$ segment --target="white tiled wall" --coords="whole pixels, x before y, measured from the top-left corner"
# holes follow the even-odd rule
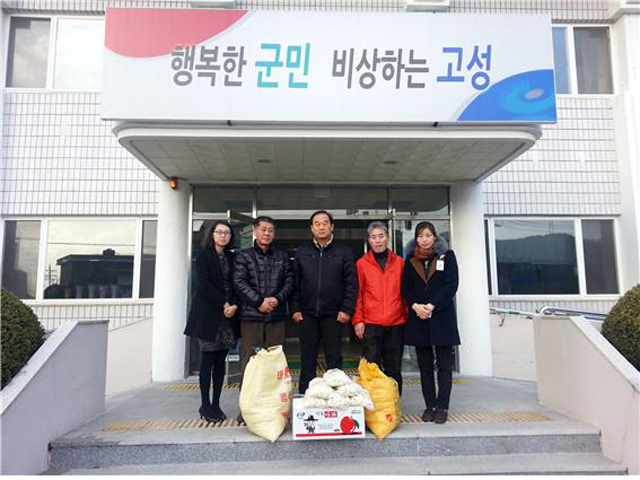
[[[0,215],[156,215],[156,201],[157,182],[156,177],[119,145],[111,130],[111,123],[100,121],[100,93],[13,93],[5,91],[1,171],[0,178],[1,200]]]
[[[450,12],[463,13],[550,13],[555,20],[579,20],[584,22],[606,20],[612,0],[450,0]],[[102,12],[108,7],[186,8],[190,8],[189,0],[3,0],[4,8],[8,11],[70,11],[90,13]],[[236,8],[261,9],[283,9],[353,11],[404,11],[406,2],[402,0],[236,0]]]
[[[75,320],[109,320],[109,330],[133,323],[138,320],[152,316],[152,303],[136,304],[92,305],[34,305],[33,302],[27,302],[38,317],[43,326],[46,330],[50,330],[54,329],[64,321]]]
[[[533,148],[514,161],[485,180],[485,210],[488,215],[618,215],[621,210],[620,190],[615,142],[612,98],[558,97],[558,124],[543,127],[543,135]]]
[[[554,20],[578,20],[583,22],[607,20],[612,0],[451,0],[451,12],[468,13],[509,13],[513,14],[532,13],[541,13],[550,14]]]

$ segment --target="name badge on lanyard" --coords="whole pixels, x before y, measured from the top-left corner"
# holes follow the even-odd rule
[[[444,269],[445,263],[443,259],[438,259],[436,263],[436,270],[439,271],[444,271]]]

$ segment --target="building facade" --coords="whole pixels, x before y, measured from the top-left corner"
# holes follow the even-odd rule
[[[2,2],[3,43],[1,204],[2,226],[2,284],[29,303],[48,330],[69,319],[109,319],[113,330],[152,316],[157,323],[155,310],[178,312],[173,330],[160,334],[154,324],[154,354],[172,361],[189,355],[183,347],[165,356],[163,335],[175,335],[184,323],[190,280],[177,284],[184,301],[156,293],[175,278],[170,267],[156,262],[156,255],[195,250],[205,228],[216,218],[235,218],[245,246],[252,238],[242,222],[258,214],[270,214],[280,221],[280,247],[290,249],[305,238],[307,213],[319,207],[337,212],[339,239],[364,252],[364,232],[369,220],[391,220],[393,248],[401,254],[417,220],[432,219],[457,250],[466,248],[461,239],[472,236],[485,254],[473,275],[480,275],[479,292],[461,301],[529,312],[548,306],[606,313],[624,292],[640,281],[640,2],[634,0],[428,1],[380,0],[239,0],[217,4],[239,9],[344,12],[399,12],[434,9],[437,15],[449,13],[502,14],[548,14],[552,17],[557,112],[558,122],[544,125],[533,146],[467,190],[446,179],[436,182],[387,181],[405,154],[400,144],[390,147],[374,137],[349,157],[356,172],[361,158],[379,158],[386,167],[372,173],[365,188],[358,181],[337,182],[350,171],[335,168],[338,178],[322,177],[324,168],[341,164],[328,145],[305,144],[306,164],[295,173],[295,160],[276,171],[270,170],[270,156],[295,159],[297,152],[262,146],[243,150],[230,141],[217,144],[223,155],[212,164],[202,164],[201,181],[178,182],[181,200],[171,203],[165,200],[174,193],[166,181],[124,147],[121,123],[101,119],[105,9],[110,7],[191,8],[203,3],[178,0],[134,1],[15,0]],[[474,208],[483,215],[484,232],[470,227],[465,215]],[[184,224],[184,233],[177,243],[166,235],[167,227]],[[162,145],[164,159],[181,155],[180,146]],[[164,172],[182,179],[180,166],[166,164]],[[488,343],[488,327],[481,331],[467,330],[469,337],[476,333]],[[477,373],[490,374],[490,363]],[[176,377],[174,372],[156,379]],[[179,361],[177,371],[186,370]]]

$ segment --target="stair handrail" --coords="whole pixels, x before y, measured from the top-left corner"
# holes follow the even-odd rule
[[[606,313],[594,312],[590,311],[549,306],[545,306],[538,310],[538,313],[542,315],[574,316],[581,316],[589,320],[604,321],[608,315]]]

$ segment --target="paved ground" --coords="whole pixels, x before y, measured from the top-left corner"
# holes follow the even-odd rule
[[[107,410],[104,415],[59,439],[66,444],[84,444],[117,442],[123,444],[133,444],[167,442],[181,443],[252,441],[264,441],[253,435],[244,427],[237,427],[234,420],[238,412],[238,389],[224,389],[220,405],[229,418],[224,428],[190,428],[186,421],[199,419],[198,410],[200,403],[199,391],[194,379],[181,382],[153,384],[108,399]],[[475,434],[486,430],[490,434],[510,433],[528,430],[541,432],[550,429],[555,432],[560,425],[572,430],[584,431],[584,427],[538,403],[535,383],[491,378],[475,378],[457,377],[454,382],[449,413],[452,420],[444,425],[416,423],[424,408],[419,382],[410,380],[405,382],[402,400],[402,409],[405,416],[415,416],[401,425],[392,433],[390,438],[452,434],[456,435]],[[470,413],[485,414],[498,413],[531,412],[541,414],[551,421],[503,422],[490,417],[470,422],[455,418]],[[143,420],[155,421],[166,420],[184,420],[181,426],[177,421],[166,428],[155,427],[148,429],[131,428],[125,431],[112,430],[114,426],[128,427],[126,422]],[[291,440],[290,425],[280,439]]]
[[[403,422],[381,443],[368,431],[366,440],[316,441],[311,443],[292,441],[290,425],[274,445],[248,432],[246,426],[238,426],[235,421],[238,410],[238,389],[228,388],[223,391],[222,407],[229,418],[222,426],[212,427],[198,420],[199,390],[195,378],[179,382],[153,384],[108,398],[106,412],[98,418],[53,442],[54,451],[67,450],[67,465],[47,472],[51,474],[148,475],[172,474],[213,475],[352,474],[366,475],[451,474],[484,473],[488,474],[547,473],[623,473],[623,469],[599,453],[598,429],[571,420],[537,403],[536,383],[491,378],[457,377],[454,381],[450,410],[450,421],[443,425],[421,422],[419,417],[424,408],[419,382],[415,378],[406,380],[402,396]],[[113,449],[108,461],[74,463],[73,456],[91,455],[97,449]],[[210,460],[195,452],[218,452]],[[223,451],[228,461],[220,463],[214,459]],[[345,452],[342,443],[351,454],[335,455]],[[425,447],[415,448],[417,442]]]

